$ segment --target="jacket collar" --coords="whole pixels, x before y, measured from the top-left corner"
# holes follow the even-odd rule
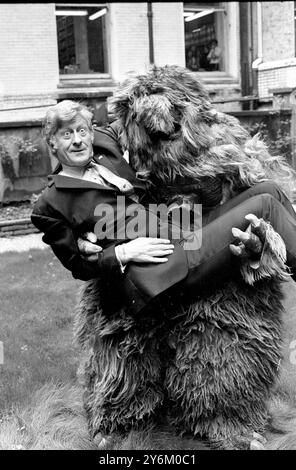
[[[135,172],[123,157],[120,153],[120,158],[116,158],[116,159],[102,155],[98,155],[94,156],[94,161],[99,164],[103,165],[117,175],[128,180],[134,187],[140,189],[144,191],[146,190],[146,183],[137,178]]]
[[[61,189],[97,189],[109,191],[114,191],[114,188],[104,186],[94,182],[77,178],[67,176],[58,174],[53,174],[48,176],[48,181],[49,179],[48,186],[50,187],[54,184],[56,188]]]
[[[100,156],[94,158],[94,161],[104,166],[113,172],[118,176],[122,177],[126,179],[136,188],[144,192],[146,191],[146,184],[140,180],[137,179],[133,170],[132,169],[122,156],[116,164],[111,161],[109,157]],[[61,166],[57,166],[54,171],[53,174],[48,176],[49,181],[48,186],[55,184],[56,188],[62,189],[63,188],[91,189],[110,190],[114,190],[114,188],[109,187],[90,181],[58,174],[61,169]]]

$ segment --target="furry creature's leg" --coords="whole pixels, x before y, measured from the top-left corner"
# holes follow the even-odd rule
[[[278,201],[288,211],[291,216],[295,218],[296,216],[293,206],[288,198],[281,188],[273,181],[270,180],[258,183],[251,187],[242,191],[223,204],[222,204],[203,214],[203,223],[205,224],[209,223],[213,220],[237,206],[245,201],[250,198],[256,196],[263,194],[268,194]]]
[[[220,281],[233,278],[237,273],[239,266],[237,258],[230,253],[229,245],[234,243],[235,239],[231,232],[231,227],[237,227],[244,231],[249,226],[249,221],[245,219],[246,215],[251,213],[262,219],[270,221],[275,230],[270,230],[267,238],[277,242],[272,244],[269,255],[274,254],[277,259],[273,266],[274,270],[266,275],[275,274],[282,279],[284,278],[285,267],[280,255],[278,248],[279,246],[283,247],[280,251],[284,251],[284,244],[280,237],[276,232],[280,234],[286,245],[287,251],[287,265],[296,269],[296,217],[292,217],[284,207],[274,197],[269,194],[262,194],[251,197],[237,206],[229,210],[202,227],[202,243],[200,249],[185,249],[189,267],[188,276],[182,282],[182,287],[187,290],[195,291],[197,290],[201,291],[206,287],[214,282],[219,285]],[[195,235],[200,238],[201,231],[199,230],[189,235],[193,241]],[[277,262],[278,268],[276,273],[275,267]]]
[[[81,378],[84,388],[84,403],[87,414],[90,433],[94,438],[97,433],[106,435],[129,432],[132,428],[136,430],[154,418],[154,414],[160,407],[163,401],[162,374],[162,366],[160,350],[160,326],[158,322],[148,317],[136,320],[125,311],[116,312],[109,316],[105,315],[100,305],[101,290],[99,281],[89,281],[84,285],[80,298],[76,323],[76,336],[85,353],[85,360],[81,367]]]
[[[270,280],[256,282],[256,287],[248,286],[242,281],[228,283],[211,295],[202,296],[193,303],[181,306],[187,313],[171,332],[168,340],[171,348],[175,350],[175,356],[167,367],[166,384],[169,398],[173,403],[170,420],[182,432],[188,432],[206,437],[219,448],[249,448],[254,431],[261,433],[265,430],[268,418],[267,402],[270,395],[270,391],[277,377],[281,355],[281,329],[282,295],[279,282]]]

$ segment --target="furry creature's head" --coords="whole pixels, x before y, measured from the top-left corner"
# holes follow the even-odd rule
[[[119,122],[121,130],[120,137],[122,148],[129,151],[131,164],[142,177],[164,184],[175,182],[177,176],[190,178],[196,181],[205,177],[215,178],[220,177],[228,181],[231,186],[249,186],[272,176],[277,172],[277,179],[282,172],[287,189],[287,178],[291,178],[290,169],[281,158],[270,156],[264,143],[257,137],[251,139],[248,133],[235,118],[215,110],[210,101],[207,91],[196,75],[184,68],[176,66],[153,67],[146,73],[125,80],[109,101],[111,112]]]
[[[155,66],[147,73],[125,80],[109,101],[111,111],[120,122],[122,130],[121,143],[124,148],[129,150],[131,162],[137,171],[148,176],[156,167],[162,168],[162,173],[168,178],[173,178],[175,173],[179,173],[178,164],[186,161],[187,145],[191,152],[207,145],[206,130],[206,123],[212,121],[212,107],[206,90],[199,80],[187,70],[178,66],[169,66],[159,67]],[[204,129],[197,143],[194,135],[197,125]]]

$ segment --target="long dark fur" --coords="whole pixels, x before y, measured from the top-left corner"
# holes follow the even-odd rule
[[[100,281],[91,281],[83,289],[76,322],[76,336],[86,353],[81,378],[85,388],[84,398],[91,434],[127,433],[132,429],[143,429],[146,425],[161,423],[161,419],[166,415],[169,423],[178,431],[208,438],[222,448],[247,448],[252,438],[252,431],[264,432],[269,418],[268,405],[272,389],[278,376],[281,356],[282,295],[279,284],[275,281],[262,281],[254,288],[242,282],[227,284],[210,296],[202,296],[193,304],[187,299],[162,306],[144,318],[136,319],[126,314],[118,314],[110,319],[100,306]]]
[[[101,301],[105,293],[100,291],[100,281],[92,281],[86,284],[82,293],[77,318],[77,336],[87,356],[82,367],[85,390],[85,401],[91,434],[125,432],[161,418],[166,419],[180,431],[206,437],[218,447],[232,449],[249,447],[253,431],[265,432],[270,418],[269,401],[278,376],[281,353],[282,323],[282,298],[280,281],[284,276],[284,247],[282,241],[270,227],[268,247],[259,278],[248,283],[248,269],[243,273],[248,285],[242,279],[226,283],[212,294],[203,293],[193,302],[189,297],[154,305],[143,317],[133,318],[125,308],[111,316],[101,308]],[[128,80],[120,86],[110,101],[112,112],[121,125],[121,149],[129,151],[130,162],[139,174],[151,183],[151,195],[162,202],[170,203],[176,197],[193,197],[195,201],[211,206],[221,203],[241,190],[261,181],[274,178],[290,195],[294,190],[294,173],[282,158],[270,156],[264,143],[256,135],[252,140],[236,119],[214,110],[202,85],[188,70],[173,66],[165,66]]]
[[[290,198],[295,192],[296,174],[282,156],[271,156],[265,144],[258,135],[251,138],[247,131],[241,126],[236,118],[216,111],[210,102],[208,94],[199,79],[187,70],[177,66],[153,67],[150,72],[125,81],[109,100],[111,112],[121,123],[121,143],[124,150],[129,150],[132,165],[140,175],[155,184],[161,183],[165,186],[177,180],[180,186],[180,177],[190,179],[195,183],[204,181],[205,177],[214,179],[218,178],[231,189],[229,196],[242,189],[268,179],[275,179]]]

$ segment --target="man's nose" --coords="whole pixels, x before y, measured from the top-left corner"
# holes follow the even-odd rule
[[[73,139],[73,144],[78,145],[80,145],[82,141],[81,137],[79,133],[80,132],[78,132],[74,130]]]

